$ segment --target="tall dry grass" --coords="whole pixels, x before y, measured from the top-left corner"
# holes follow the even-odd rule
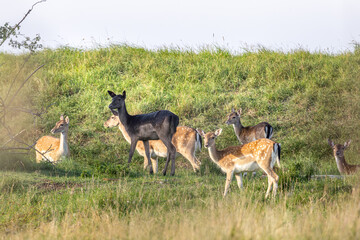
[[[350,196],[334,202],[329,202],[317,200],[304,205],[289,207],[286,197],[273,201],[264,202],[259,199],[257,203],[250,200],[251,197],[244,195],[234,195],[225,199],[209,198],[202,202],[202,207],[190,209],[182,208],[163,211],[160,206],[159,210],[149,210],[136,211],[121,219],[115,211],[100,212],[94,211],[87,214],[79,213],[67,214],[60,222],[55,219],[49,222],[42,223],[36,228],[30,228],[25,231],[13,234],[7,234],[2,238],[17,239],[187,239],[314,239],[360,239],[360,201],[359,190],[354,190]]]

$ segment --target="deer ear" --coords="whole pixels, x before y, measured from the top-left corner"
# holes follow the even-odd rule
[[[234,112],[235,112],[235,109],[233,107],[231,111]]]
[[[60,117],[60,120],[64,120],[64,116],[62,114]]]
[[[109,90],[108,89],[108,93],[111,97],[115,97],[117,95],[115,93]]]
[[[124,99],[126,99],[126,91],[124,89],[123,94]]]
[[[70,117],[66,116],[65,121],[68,125],[69,123],[69,118]]]
[[[347,148],[350,146],[351,140],[348,140],[348,141],[344,143],[344,147]]]
[[[215,131],[215,135],[218,136],[222,133],[222,129],[220,129],[222,128],[218,129]]]
[[[242,108],[241,108],[238,110],[238,114],[241,115],[242,113]]]
[[[334,146],[334,144],[332,140],[330,139],[328,139],[328,142],[329,146],[333,148]]]
[[[203,138],[205,135],[205,134],[203,130],[197,128],[196,130]]]

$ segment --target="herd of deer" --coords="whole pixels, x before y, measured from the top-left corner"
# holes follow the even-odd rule
[[[158,173],[158,157],[167,157],[163,174],[166,175],[168,165],[171,159],[171,175],[175,175],[175,161],[176,153],[183,155],[190,163],[194,171],[199,170],[200,163],[195,154],[197,150],[201,150],[203,137],[205,147],[208,148],[210,158],[226,175],[226,181],[224,193],[224,198],[228,191],[231,180],[235,174],[239,189],[243,188],[242,177],[242,172],[255,171],[261,168],[268,176],[268,186],[265,197],[269,196],[271,189],[275,197],[279,178],[273,169],[276,162],[280,168],[280,159],[281,145],[271,140],[273,129],[269,123],[263,122],[254,126],[244,127],[241,123],[240,119],[242,112],[233,110],[229,115],[226,123],[233,125],[235,133],[241,145],[231,146],[221,150],[216,149],[215,139],[221,134],[222,129],[206,133],[202,130],[179,125],[179,117],[170,111],[162,110],[146,114],[134,115],[128,114],[125,103],[126,93],[117,95],[111,91],[107,91],[113,100],[109,106],[113,114],[104,124],[104,127],[109,128],[117,126],[130,146],[128,161],[130,164],[135,148],[144,159],[144,169],[149,168],[151,173]],[[60,133],[60,139],[50,136],[45,136],[39,139],[35,146],[37,162],[46,160],[54,163],[70,154],[67,139],[69,124],[69,117],[62,116],[50,133]],[[345,160],[344,151],[350,144],[350,140],[343,145],[335,144],[329,138],[328,143],[332,148],[340,174],[351,174],[360,169],[360,165],[350,165]]]

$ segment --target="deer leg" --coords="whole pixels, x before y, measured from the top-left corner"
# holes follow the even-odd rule
[[[172,163],[171,170],[171,175],[173,176],[175,173],[175,164],[176,150],[175,146],[171,143],[172,135],[168,136],[167,137],[160,134],[158,134],[160,139],[162,140],[167,149],[167,158],[164,170],[163,169],[163,174],[165,177],[167,169],[167,168],[171,158]]]
[[[228,191],[233,175],[234,172],[233,171],[229,171],[228,173],[227,171],[226,179],[225,188],[224,192],[223,197],[225,197]]]
[[[268,188],[266,192],[265,198],[268,198],[270,192],[272,188],[273,180],[271,176],[269,174],[268,176]]]
[[[171,139],[168,143],[169,143],[169,146],[167,148],[168,152],[168,156],[166,157],[168,157],[167,162],[171,160],[171,176],[174,176],[175,174],[175,162],[176,154],[176,150],[175,146],[171,143]],[[165,170],[166,172],[166,169]]]
[[[136,148],[136,144],[137,146],[138,139],[131,139],[131,144],[129,153],[128,164],[130,164],[135,150]]]
[[[275,197],[277,192],[278,187],[278,183],[279,177],[274,171],[274,170],[270,168],[270,171],[273,178],[273,197]]]
[[[151,152],[150,154],[150,158],[154,173],[157,173],[158,171],[158,157],[155,158],[157,159],[153,159],[151,156]],[[146,169],[149,165],[148,166],[148,162],[145,156],[145,152],[143,156],[144,158],[144,170],[146,170]]]
[[[143,155],[142,155],[144,158],[144,170],[146,170],[149,165],[148,166],[148,162],[145,151]]]
[[[172,153],[170,153],[170,157],[172,162],[171,169],[171,176],[174,176],[175,174],[175,162],[176,154],[176,150],[175,146],[171,143],[172,149]]]
[[[240,173],[235,175],[239,189],[242,189],[243,187],[242,174]]]
[[[164,177],[166,174],[167,168],[170,161],[170,155],[168,150],[167,155],[167,157],[165,165],[163,172]]]
[[[148,166],[148,162],[145,156],[144,157],[144,169],[145,171]]]
[[[150,167],[150,174],[153,174],[153,169],[152,164],[150,158],[149,142],[148,140],[145,141],[144,139],[143,142],[145,150],[145,155],[147,159],[148,163],[148,164]]]
[[[194,154],[188,153],[181,153],[183,156],[184,157],[189,161],[192,166],[194,172],[197,172],[200,168],[197,163],[198,161],[196,157],[195,158]]]
[[[158,171],[158,156],[156,156],[156,159],[150,158],[151,160],[154,173],[157,173]]]
[[[270,192],[273,186],[273,196],[275,197],[277,190],[278,186],[278,182],[279,178],[277,174],[269,167],[267,168],[263,168],[263,169],[268,176],[268,188],[265,197],[266,198],[268,197]]]

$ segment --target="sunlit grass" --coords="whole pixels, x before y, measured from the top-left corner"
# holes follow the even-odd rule
[[[68,48],[42,51],[31,57],[25,68],[20,72],[19,79],[25,79],[39,64],[46,64],[24,88],[15,103],[38,109],[53,103],[47,114],[35,122],[18,111],[8,116],[12,129],[29,129],[21,137],[24,141],[32,142],[42,135],[47,135],[62,113],[70,117],[69,137],[71,157],[55,166],[49,163],[35,164],[35,152],[26,157],[19,155],[0,155],[0,236],[5,239],[150,239],[340,239],[359,239],[359,203],[358,176],[336,179],[310,180],[312,174],[339,174],[326,139],[330,137],[338,144],[352,138],[352,145],[345,153],[349,163],[357,163],[360,147],[360,92],[359,49],[336,55],[324,53],[310,53],[300,49],[288,53],[276,52],[263,49],[234,56],[223,49],[210,49],[181,51],[169,49],[154,51],[126,46],[112,46],[88,51]],[[206,148],[197,154],[202,162],[200,173],[194,174],[189,163],[181,157],[177,158],[176,177],[151,176],[142,169],[143,158],[136,154],[130,167],[126,165],[129,146],[117,129],[104,129],[103,123],[110,115],[108,89],[118,93],[127,90],[127,109],[132,114],[145,113],[167,108],[180,116],[180,124],[209,131],[221,127],[224,133],[218,138],[218,148],[239,144],[231,126],[225,125],[225,117],[232,107],[243,109],[243,125],[252,125],[267,120],[275,129],[273,140],[282,143],[281,161],[285,171],[277,170],[280,176],[278,197],[265,201],[267,179],[260,176],[245,179],[243,192],[239,190],[233,181],[228,197],[222,198],[226,178],[209,159]],[[0,92],[3,97],[26,57],[0,53]],[[0,141],[8,136],[1,132]],[[160,169],[164,167],[164,161],[160,159]]]

